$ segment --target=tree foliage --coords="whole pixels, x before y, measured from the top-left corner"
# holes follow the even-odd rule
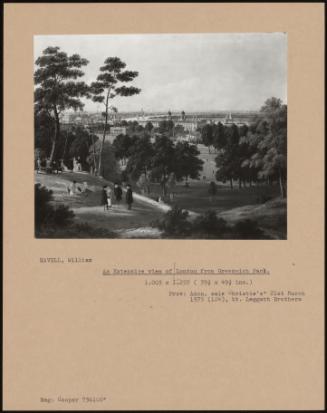
[[[100,67],[100,73],[97,77],[96,81],[92,82],[90,88],[93,102],[99,102],[104,104],[105,110],[104,114],[105,118],[102,142],[100,148],[98,172],[101,176],[102,173],[102,150],[105,139],[108,121],[108,114],[110,106],[109,101],[117,96],[131,96],[140,93],[140,89],[133,86],[126,86],[125,83],[128,83],[134,80],[138,75],[137,71],[126,70],[126,64],[117,57],[109,57],[104,61],[104,65]]]
[[[84,105],[80,98],[89,96],[89,89],[86,83],[78,80],[84,75],[82,68],[88,64],[88,61],[77,54],[69,56],[58,47],[49,47],[44,50],[42,54],[35,62],[37,68],[34,73],[34,80],[36,87],[34,92],[35,112],[45,111],[54,121],[54,130],[52,134],[52,143],[50,157],[51,163],[55,155],[56,147],[60,134],[60,120],[59,115],[65,110],[71,108],[75,110],[79,109],[83,109]]]

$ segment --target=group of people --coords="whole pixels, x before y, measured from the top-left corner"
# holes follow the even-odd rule
[[[49,157],[45,159],[45,168],[44,168],[46,173],[54,173],[58,174],[64,170],[64,167],[63,160],[53,160],[52,163]],[[43,172],[42,171],[42,163],[44,162],[39,156],[36,161],[36,170],[38,174]]]
[[[101,204],[103,205],[104,209],[105,210],[109,210],[112,206],[112,191],[115,198],[116,203],[118,204],[122,201],[123,191],[121,187],[117,182],[116,184],[115,182],[113,192],[111,189],[108,185],[104,185],[102,191],[102,197]],[[126,203],[129,210],[132,208],[133,198],[133,192],[131,187],[128,183],[125,198]]]
[[[77,193],[87,193],[88,187],[88,186],[87,182],[83,182],[82,185],[83,186],[76,184],[78,183],[74,180],[70,185],[66,185],[67,192],[69,195],[73,195]]]

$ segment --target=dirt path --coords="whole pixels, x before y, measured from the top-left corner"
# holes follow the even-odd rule
[[[152,227],[151,223],[162,216],[166,209],[161,205],[156,203],[152,200],[148,201],[142,197],[134,196],[134,202],[131,210],[128,210],[125,202],[123,201],[119,204],[113,203],[112,208],[107,211],[100,205],[101,199],[102,184],[110,184],[109,182],[89,175],[80,176],[72,173],[73,174],[62,174],[56,175],[36,174],[35,181],[45,186],[53,191],[54,202],[58,204],[64,204],[70,207],[75,213],[75,221],[78,223],[86,223],[96,228],[101,228],[116,232],[120,238],[160,238],[160,231]],[[67,187],[73,180],[77,180],[78,185],[84,181],[88,182],[88,189],[86,193],[79,193],[72,195],[67,194]]]
[[[119,237],[130,238],[139,237],[152,238],[156,238],[160,236],[160,231],[151,227],[151,222],[160,217],[163,213],[159,210],[153,210],[153,208],[139,203],[134,203],[132,209],[128,210],[125,204],[119,205],[115,204],[108,210],[104,210],[103,206],[73,208],[76,221],[82,223],[87,223],[95,227],[104,228],[117,233]]]

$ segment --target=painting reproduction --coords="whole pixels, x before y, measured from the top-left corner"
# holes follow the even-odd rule
[[[198,33],[194,34],[34,35],[34,158],[35,238],[101,239],[287,240],[287,33]]]

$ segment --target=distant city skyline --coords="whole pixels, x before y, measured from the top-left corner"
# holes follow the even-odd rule
[[[76,53],[89,60],[89,64],[83,69],[85,73],[84,80],[89,83],[95,80],[105,59],[111,56],[118,56],[127,64],[126,69],[139,71],[139,75],[131,84],[141,88],[141,94],[130,97],[118,97],[112,100],[111,104],[117,107],[119,112],[138,112],[142,109],[146,112],[181,112],[203,112],[259,110],[265,100],[273,96],[287,103],[287,35],[283,33],[225,33],[221,34],[170,34],[100,35],[66,35],[34,36],[34,61],[47,46],[58,46],[69,55]],[[104,105],[87,100],[83,100],[85,111],[92,112],[103,111]]]

